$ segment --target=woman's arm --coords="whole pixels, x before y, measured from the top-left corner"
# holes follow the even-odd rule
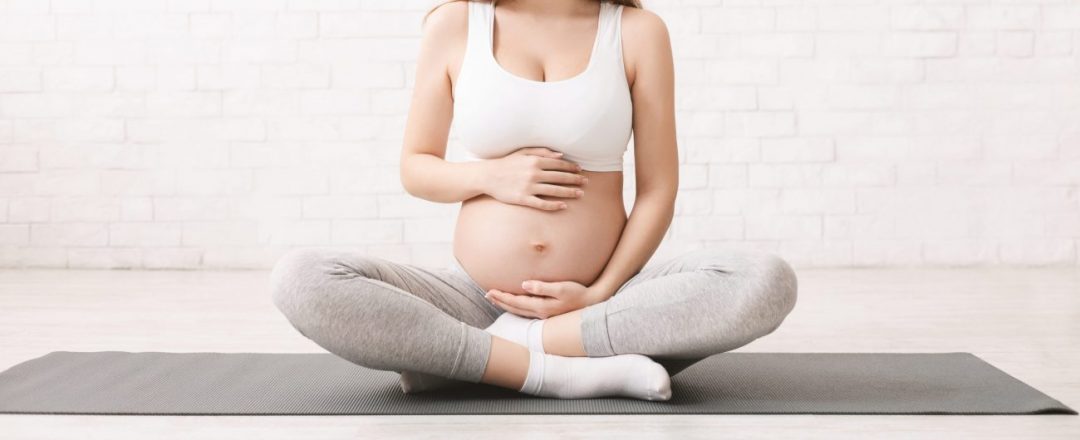
[[[467,2],[456,2],[441,5],[429,15],[425,25],[417,64],[414,89],[406,125],[400,163],[400,177],[406,191],[414,196],[434,202],[455,203],[485,194],[501,202],[526,206],[546,211],[564,209],[567,205],[559,200],[543,199],[537,196],[564,198],[579,197],[571,186],[581,185],[584,179],[577,164],[560,158],[561,154],[544,147],[523,147],[501,158],[466,162],[449,162],[445,160],[448,136],[453,117],[453,93],[450,71],[459,70],[467,39]]]
[[[635,153],[636,198],[630,215],[617,245],[603,272],[589,287],[604,301],[630,278],[641,270],[659,246],[672,220],[678,184],[678,156],[676,140],[674,100],[674,66],[669,34],[663,21],[652,12],[637,9],[625,8],[623,30],[626,59],[630,71]]]
[[[456,2],[440,6],[429,15],[425,23],[416,68],[415,83],[405,130],[400,162],[400,177],[405,190],[416,197],[436,202],[451,203],[458,202],[483,194],[483,162],[449,162],[444,159],[453,112],[452,87],[450,73],[452,65],[462,58],[467,32],[467,2]]]

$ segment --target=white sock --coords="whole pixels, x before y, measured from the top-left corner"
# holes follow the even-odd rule
[[[627,397],[645,400],[663,401],[671,398],[670,377],[662,366],[644,355],[631,354],[592,358],[586,357],[565,357],[531,351],[530,356],[530,363],[526,379],[520,391],[524,393],[538,396],[571,399],[603,397]]]
[[[543,347],[543,326],[546,320],[534,319],[522,317],[505,311],[498,319],[485,329],[488,333],[511,341],[528,348],[532,351],[537,351],[542,353],[546,353]]]

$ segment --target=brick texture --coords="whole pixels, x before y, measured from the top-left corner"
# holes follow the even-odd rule
[[[431,203],[407,196],[398,179],[398,159],[420,35],[420,19],[435,0],[0,0],[0,267],[119,268],[266,268],[288,249],[312,245],[358,249],[406,263],[447,265],[456,205]],[[774,251],[798,266],[1080,265],[1080,2],[1066,0],[650,0],[645,5],[665,19],[672,34],[677,74],[677,113],[682,180],[676,218],[655,259],[706,246]],[[627,204],[633,201],[633,148],[627,153]],[[452,135],[450,160],[461,157]]]

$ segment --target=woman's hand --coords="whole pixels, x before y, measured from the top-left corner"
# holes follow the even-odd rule
[[[577,198],[584,194],[580,188],[574,188],[566,185],[581,185],[587,182],[587,178],[580,174],[581,167],[575,163],[561,158],[563,154],[544,147],[525,147],[501,158],[484,161],[488,166],[486,170],[485,193],[502,202],[527,206],[543,210],[552,211],[566,208],[566,202],[541,199],[539,195],[566,198]]]
[[[516,294],[494,289],[489,290],[485,296],[496,305],[511,313],[525,317],[544,319],[577,310],[608,299],[611,295],[598,289],[585,286],[574,281],[546,282],[535,280],[527,280],[522,283],[522,288],[528,293],[524,294]]]

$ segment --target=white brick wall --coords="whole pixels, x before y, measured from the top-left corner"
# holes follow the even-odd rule
[[[301,246],[337,246],[360,249],[400,261],[436,265],[448,263],[455,207],[408,197],[399,185],[397,163],[418,44],[420,18],[433,0],[0,0],[0,267],[182,268],[267,267],[286,249]],[[664,16],[672,32],[678,75],[677,95],[682,186],[676,218],[657,257],[705,246],[774,250],[798,265],[1077,265],[1080,242],[1080,2],[1073,0],[651,0],[646,6]],[[627,203],[633,202],[632,152],[628,158]]]

